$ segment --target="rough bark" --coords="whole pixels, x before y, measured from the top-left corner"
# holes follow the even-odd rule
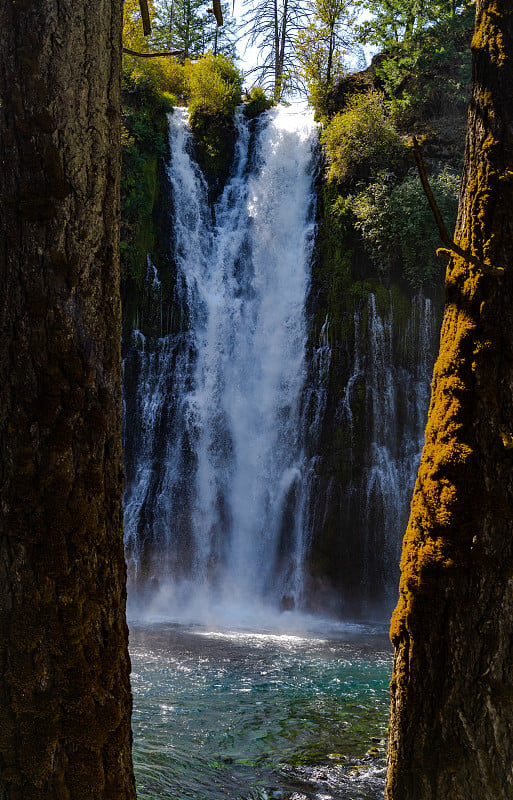
[[[391,635],[396,650],[392,683],[387,800],[510,800],[513,795],[513,202],[513,8],[510,0],[478,0],[473,50],[473,90],[470,107],[462,192],[455,241],[489,266],[506,268],[502,277],[485,273],[455,254],[449,262],[446,285],[446,304],[439,357],[435,366],[426,438],[403,549],[400,599],[392,620]]]
[[[122,545],[120,401],[120,316],[118,240],[119,198],[120,80],[122,0],[2,0],[0,15],[0,427],[0,800],[129,800],[135,796],[131,757],[129,663],[125,614],[125,569]]]

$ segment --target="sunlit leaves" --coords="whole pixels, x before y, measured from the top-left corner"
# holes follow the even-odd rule
[[[338,181],[350,180],[357,171],[363,166],[370,172],[386,168],[389,163],[401,158],[405,147],[393,124],[386,114],[382,95],[374,89],[366,93],[353,96],[344,111],[334,116],[322,134],[322,138],[329,164],[328,179]]]
[[[309,21],[306,27],[297,33],[295,44],[302,77],[308,89],[310,98],[317,110],[323,107],[326,94],[335,83],[344,75],[344,55],[352,46],[350,26],[353,21],[351,7],[346,0],[309,0]]]

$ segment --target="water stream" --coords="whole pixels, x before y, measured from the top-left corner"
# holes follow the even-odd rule
[[[139,800],[360,800],[376,800],[383,797],[388,691],[391,655],[384,631],[360,626],[324,625],[310,621],[311,627],[292,628],[292,633],[211,629],[197,626],[188,629],[177,625],[131,626],[134,704],[134,753]]]

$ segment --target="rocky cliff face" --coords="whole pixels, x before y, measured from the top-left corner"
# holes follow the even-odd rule
[[[326,406],[318,440],[311,443],[317,455],[315,485],[312,493],[310,591],[313,605],[334,607],[345,613],[368,614],[388,612],[395,601],[401,541],[407,518],[410,498],[421,450],[428,404],[431,373],[437,347],[442,306],[440,286],[418,291],[397,280],[384,284],[351,230],[342,230],[326,213],[321,214],[312,301],[312,347],[318,346],[321,330],[331,353]]]

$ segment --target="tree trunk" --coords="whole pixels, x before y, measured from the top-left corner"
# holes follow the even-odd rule
[[[510,800],[513,796],[513,210],[513,9],[510,0],[478,0],[473,50],[473,84],[456,242],[492,267],[505,267],[503,276],[484,274],[457,255],[449,263],[446,285],[446,305],[439,356],[435,367],[425,444],[403,548],[400,599],[392,620],[391,637],[396,649],[392,681],[388,776],[386,798],[390,800]]]
[[[329,45],[328,54],[326,74],[326,88],[329,89],[331,85],[331,75],[333,55],[335,44],[335,35],[334,30],[335,22],[333,22],[330,27]]]
[[[125,569],[122,544],[120,399],[119,200],[120,154],[120,81],[122,0],[2,0],[0,15],[0,317],[0,757],[0,800],[131,800],[135,795],[131,758],[129,662],[125,616]]]
[[[286,37],[288,21],[288,0],[283,0],[283,4],[281,26],[280,36],[279,59],[279,70],[278,93],[277,99],[281,100],[283,92],[283,79],[285,56]]]
[[[278,14],[278,0],[274,0],[273,4],[274,16],[274,59],[275,63],[274,76],[274,88],[273,97],[276,102],[279,101],[281,94],[280,49],[280,26]]]

